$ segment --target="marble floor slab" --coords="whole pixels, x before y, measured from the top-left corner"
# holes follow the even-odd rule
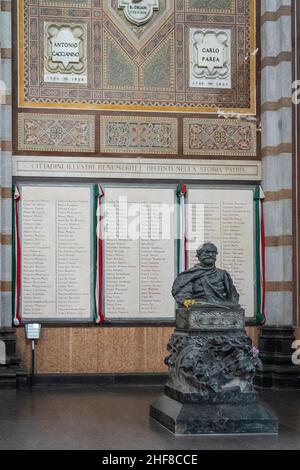
[[[0,449],[59,449],[76,450],[85,449],[100,450],[104,449],[121,450],[176,450],[271,449],[300,449],[300,391],[259,391],[260,396],[275,412],[279,418],[280,426],[279,436],[221,436],[175,437],[149,418],[149,406],[162,392],[161,387],[90,387],[41,388],[30,391],[0,391]]]

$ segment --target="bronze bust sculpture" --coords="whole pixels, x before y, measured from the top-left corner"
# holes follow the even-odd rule
[[[189,270],[180,274],[175,281],[173,286],[172,293],[179,306],[190,306],[196,304],[204,304],[214,306],[219,306],[231,308],[239,305],[239,295],[233,283],[231,276],[227,271],[216,268],[216,260],[218,252],[217,247],[211,243],[206,243],[196,251],[199,263]]]
[[[213,434],[278,433],[278,419],[258,402],[253,383],[254,377],[261,364],[258,356],[259,352],[253,345],[245,330],[245,311],[239,304],[239,296],[230,275],[227,271],[216,268],[217,248],[211,243],[205,243],[197,252],[199,264],[178,276],[173,287],[173,295],[179,304],[176,313],[176,328],[169,341],[168,346],[169,356],[164,360],[169,370],[169,379],[165,387],[163,395],[151,406],[150,413],[151,417],[175,434],[182,435]]]

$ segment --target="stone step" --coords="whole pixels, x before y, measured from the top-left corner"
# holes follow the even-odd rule
[[[267,352],[261,351],[259,356],[260,358],[263,362],[265,366],[271,365],[275,365],[282,366],[284,365],[288,367],[295,366],[292,362],[292,356],[294,352],[285,353],[279,352],[275,353],[271,352]],[[300,370],[299,368],[299,372],[300,374]]]
[[[17,385],[17,380],[16,373],[11,371],[8,369],[1,369],[0,372],[0,390],[15,389],[16,389]]]

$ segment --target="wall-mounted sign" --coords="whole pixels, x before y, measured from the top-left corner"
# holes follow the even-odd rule
[[[123,9],[126,17],[130,22],[138,26],[142,25],[148,22],[152,17],[155,10],[158,11],[159,9],[159,0],[118,0],[118,8]]]
[[[231,88],[231,30],[227,29],[208,29],[190,28],[190,88]]]
[[[45,50],[44,69],[44,81],[49,82],[87,84],[87,29],[85,24],[56,24],[45,22],[44,28],[45,34],[45,42],[44,46]]]

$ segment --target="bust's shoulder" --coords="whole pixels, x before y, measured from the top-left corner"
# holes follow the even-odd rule
[[[230,274],[226,270],[217,268],[217,271],[219,275],[228,277],[229,276],[230,278]]]

